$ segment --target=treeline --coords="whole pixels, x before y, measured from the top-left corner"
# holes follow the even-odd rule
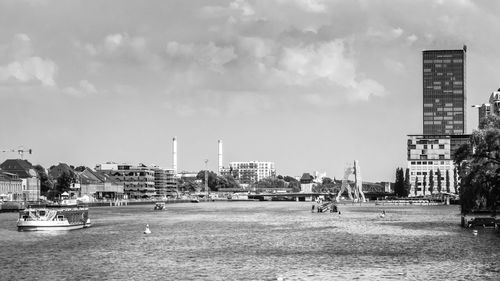
[[[39,165],[34,165],[33,167],[37,173],[40,180],[40,194],[49,198],[57,198],[61,194],[65,192],[69,192],[73,183],[77,182],[77,177],[76,172],[81,172],[86,168],[83,166],[77,166],[79,167],[70,166],[66,169],[56,175],[52,176],[46,172],[46,170],[43,166]],[[50,166],[49,171],[55,167],[56,166]]]
[[[458,172],[460,179],[460,189],[459,191],[462,211],[467,212],[474,209],[487,209],[497,211],[500,206],[500,117],[495,115],[490,115],[480,121],[479,129],[472,133],[470,141],[471,145],[463,145],[455,152],[455,161],[458,168]]]
[[[207,185],[210,191],[218,191],[222,189],[242,189],[241,185],[230,175],[218,175],[212,171],[201,170],[197,175],[195,180],[185,179],[179,179],[178,184],[178,190],[182,192],[195,192],[205,190],[205,174],[207,181]],[[251,183],[251,188],[260,189],[271,189],[290,188],[294,191],[300,191],[300,182],[291,176],[283,176],[279,175],[276,177],[270,177],[262,179],[252,184]]]

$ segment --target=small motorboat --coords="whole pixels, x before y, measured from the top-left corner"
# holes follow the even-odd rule
[[[385,216],[385,211],[382,211],[381,215],[380,213],[380,218],[384,218]]]
[[[165,203],[163,202],[156,202],[154,209],[155,210],[166,210],[165,205]]]

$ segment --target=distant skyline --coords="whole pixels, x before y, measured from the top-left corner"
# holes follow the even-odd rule
[[[500,37],[500,2],[459,0],[409,1],[236,0],[232,1],[101,1],[3,0],[0,4],[0,117],[1,121],[0,149],[33,148],[33,154],[25,156],[30,162],[48,167],[61,162],[92,167],[107,161],[152,164],[168,168],[172,167],[172,138],[176,135],[178,142],[178,170],[198,171],[205,168],[205,158],[210,170],[217,171],[217,139],[224,142],[224,166],[233,161],[271,161],[276,163],[277,174],[299,176],[305,172],[326,172],[329,177],[342,177],[346,164],[359,159],[363,179],[369,181],[394,181],[396,167],[406,167],[406,135],[422,133],[422,50],[460,49],[467,44],[467,134],[477,127],[478,111],[472,105],[487,102],[490,94],[500,87],[500,51],[497,42]],[[0,153],[0,162],[18,156],[13,153]]]

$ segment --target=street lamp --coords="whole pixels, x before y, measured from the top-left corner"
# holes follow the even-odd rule
[[[206,197],[206,201],[208,197],[208,170],[207,166],[208,162],[208,159],[205,159],[205,185]]]

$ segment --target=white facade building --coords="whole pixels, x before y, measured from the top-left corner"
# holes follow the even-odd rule
[[[254,183],[268,177],[272,177],[276,176],[275,162],[273,162],[247,161],[249,162],[229,162],[229,171],[232,176],[242,184],[247,184]]]
[[[447,192],[446,172],[448,171],[449,181],[449,191],[455,194],[455,167],[453,159],[456,149],[463,144],[468,142],[470,135],[408,135],[408,141],[407,160],[410,173],[410,178],[411,188],[409,196],[415,196],[430,195],[429,186],[430,188],[430,173],[433,172],[433,180],[434,182],[432,194],[439,193],[438,188],[438,178],[437,174],[439,169],[441,176],[441,192]],[[424,178],[426,183],[424,191]]]

